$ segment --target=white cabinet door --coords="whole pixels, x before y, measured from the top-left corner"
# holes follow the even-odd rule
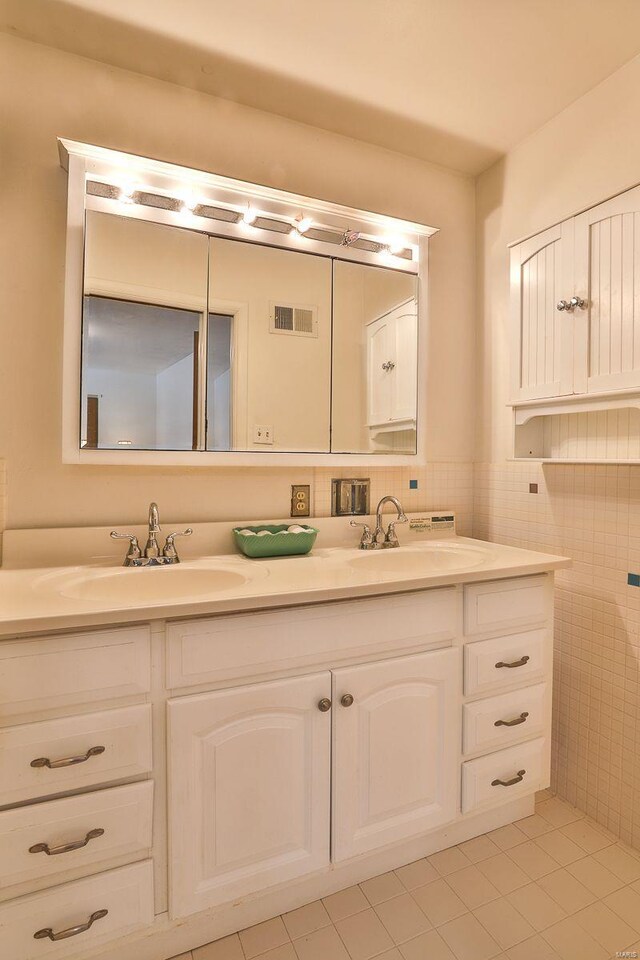
[[[394,311],[395,331],[395,366],[392,383],[393,392],[391,416],[391,420],[415,420],[417,405],[417,307],[416,300],[412,299]]]
[[[575,392],[603,392],[640,386],[640,188],[634,188],[575,217],[575,290],[571,293],[585,300],[585,307],[574,311],[576,324]]]
[[[311,872],[329,863],[330,743],[331,711],[321,712],[318,701],[331,695],[330,673],[324,673],[185,697],[168,701],[170,880],[171,917],[185,916]]]
[[[414,298],[393,309],[367,326],[368,374],[368,422],[370,426],[392,425],[397,422],[415,421],[417,404],[417,304]]]
[[[511,250],[512,391],[514,401],[546,398],[573,393],[574,337],[576,311],[558,311],[557,304],[561,299],[570,300],[573,295],[573,221],[569,220],[519,244]]]
[[[395,362],[394,329],[386,316],[370,324],[367,329],[368,361],[368,424],[373,425],[385,423],[391,418],[392,396],[392,371],[388,365]]]
[[[333,746],[333,860],[340,861],[427,831],[454,818],[457,811],[457,785],[460,745],[460,652],[456,648],[336,670],[333,676],[334,741]]]

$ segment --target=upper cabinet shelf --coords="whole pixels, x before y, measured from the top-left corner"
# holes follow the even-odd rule
[[[585,415],[640,407],[640,187],[636,187],[515,245],[511,250],[510,276],[511,296],[512,362],[511,400],[516,431],[516,455],[547,456],[547,451],[538,449],[536,453],[523,452],[517,431],[537,418],[572,414]],[[530,430],[523,447],[535,447]],[[616,460],[615,451],[608,459]]]

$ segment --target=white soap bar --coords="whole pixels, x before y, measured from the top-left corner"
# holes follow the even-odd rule
[[[272,535],[270,531],[266,530],[262,530],[257,533],[257,536],[270,536]]]
[[[295,524],[289,527],[287,532],[294,533],[302,533],[306,532],[305,528],[299,525]]]
[[[255,535],[255,531],[250,530],[246,528],[241,530],[238,532],[242,535],[248,536],[252,535],[251,536]]]

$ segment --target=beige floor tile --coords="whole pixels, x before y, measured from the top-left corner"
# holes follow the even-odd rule
[[[389,872],[359,884],[367,899],[372,906],[397,896],[405,892],[403,887],[398,878],[394,872]]]
[[[622,951],[638,938],[639,931],[630,925],[614,912],[605,904],[601,902],[596,902],[575,914],[574,919],[611,955],[618,951]]]
[[[530,839],[534,839],[554,829],[548,820],[540,816],[537,813],[533,815],[515,822],[515,826],[523,832]]]
[[[395,872],[406,890],[412,890],[424,885],[434,880],[438,879],[439,875],[432,865],[425,858],[399,868]]]
[[[297,956],[294,947],[292,943],[287,943],[259,955],[255,960],[297,960]]]
[[[183,953],[171,959],[174,960],[193,960],[193,957],[191,951],[190,951]]]
[[[470,861],[462,851],[457,847],[453,847],[431,855],[428,859],[431,864],[441,876],[445,876],[458,870],[470,865]]]
[[[238,934],[234,934],[197,948],[192,951],[193,960],[245,960]]]
[[[408,893],[380,904],[376,906],[375,911],[396,944],[399,944],[431,929],[432,925],[415,900]]]
[[[591,856],[567,866],[567,870],[571,874],[599,898],[603,897],[622,887],[623,882],[609,870]]]
[[[496,888],[476,866],[470,866],[464,869],[451,874],[447,877],[447,881],[452,888],[469,909],[473,909],[499,897],[500,893]]]
[[[550,944],[562,960],[610,960],[606,950],[582,927],[572,918],[568,918],[544,931],[543,936]]]
[[[366,960],[394,946],[392,939],[373,908],[338,922],[336,927],[353,960]]]
[[[605,867],[617,877],[625,883],[630,883],[640,879],[640,859],[636,858],[633,854],[629,852],[621,845],[615,844],[599,851],[593,855],[595,860]]]
[[[537,880],[538,885],[557,903],[562,907],[566,914],[572,914],[594,902],[596,898],[594,894],[564,868]]]
[[[379,955],[374,960],[403,960],[402,956],[398,948],[394,947],[394,948]]]
[[[505,956],[510,960],[558,960],[558,955],[553,949],[550,944],[539,935],[535,936],[507,950]]]
[[[493,842],[488,835],[482,835],[458,845],[460,849],[471,862],[475,864],[496,855],[500,852],[500,848]]]
[[[534,842],[555,860],[559,865],[563,866],[581,859],[586,856],[585,851],[577,844],[557,830],[537,838]]]
[[[475,916],[503,950],[505,950],[534,935],[535,931],[526,919],[505,899],[501,898],[486,904],[473,911]]]
[[[502,853],[476,864],[478,868],[499,891],[503,895],[529,883],[530,879],[519,866],[518,867],[507,854]]]
[[[329,896],[323,899],[324,905],[332,921],[336,921],[352,915],[365,909],[368,909],[370,905],[359,886],[356,885],[345,889]]]
[[[434,926],[438,926],[468,912],[466,906],[445,880],[439,880],[413,891],[412,896]]]
[[[515,847],[508,851],[508,855],[533,881],[556,870],[558,866],[557,862],[552,858],[533,841],[529,841]]]
[[[439,933],[448,945],[458,960],[488,960],[497,956],[502,951],[496,942],[473,915],[469,913],[445,924],[439,929]]]
[[[304,937],[294,941],[293,945],[299,960],[337,960],[349,960],[349,955],[335,927],[331,926],[322,928]]]
[[[239,937],[246,960],[250,960],[276,947],[287,943],[290,939],[281,917],[277,917],[241,931]]]
[[[611,910],[632,926],[635,927],[640,923],[640,894],[635,884],[623,888],[607,896],[603,901]]]
[[[316,901],[282,915],[287,932],[292,940],[299,938],[330,924],[331,920],[322,901]]]
[[[520,912],[536,931],[541,931],[564,918],[565,914],[562,908],[543,890],[535,882],[510,893],[506,899]]]
[[[401,945],[400,950],[403,960],[456,960],[455,956],[437,931],[431,930],[415,939]]]
[[[524,842],[528,839],[526,835],[513,824],[509,824],[490,832],[487,836],[503,851],[509,850],[519,844]]]
[[[536,805],[536,813],[551,823],[556,828],[564,826],[584,817],[583,813],[559,798],[555,797]]]
[[[561,832],[567,837],[584,849],[586,853],[592,854],[603,849],[611,844],[611,840],[598,830],[586,819],[576,821],[561,828]]]

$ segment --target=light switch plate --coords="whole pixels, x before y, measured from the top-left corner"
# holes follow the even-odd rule
[[[291,517],[310,517],[310,485],[292,485],[291,490]]]

